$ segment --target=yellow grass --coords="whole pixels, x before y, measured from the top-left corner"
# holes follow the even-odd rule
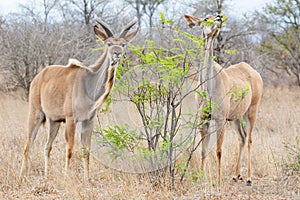
[[[252,163],[252,174],[253,186],[247,187],[245,183],[232,183],[231,179],[235,163],[235,157],[237,153],[237,138],[230,125],[226,133],[223,148],[223,184],[220,190],[214,187],[216,165],[214,156],[210,156],[207,168],[208,172],[206,178],[192,180],[188,175],[182,185],[176,184],[176,190],[172,189],[166,184],[168,180],[153,188],[147,175],[126,174],[111,170],[100,163],[95,159],[91,158],[91,184],[83,184],[83,172],[80,154],[79,134],[76,135],[76,144],[74,148],[74,153],[71,163],[70,178],[65,178],[63,173],[65,161],[65,141],[63,131],[63,126],[58,136],[54,142],[51,158],[50,176],[46,181],[43,177],[44,164],[43,151],[47,136],[47,125],[39,131],[31,155],[31,167],[30,174],[21,185],[18,179],[23,148],[25,144],[27,121],[28,104],[16,96],[0,93],[0,133],[1,137],[0,146],[0,199],[300,199],[299,174],[292,177],[286,177],[282,172],[280,165],[287,156],[287,152],[283,145],[283,141],[293,140],[300,131],[300,89],[284,87],[280,88],[267,87],[264,91],[262,104],[258,117],[257,125],[253,134]],[[246,150],[242,162],[242,175],[246,176]],[[197,166],[197,161],[193,160],[193,166]]]

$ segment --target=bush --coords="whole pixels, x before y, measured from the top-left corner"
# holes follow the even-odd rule
[[[283,142],[284,146],[288,151],[288,156],[281,166],[283,169],[284,173],[290,175],[288,174],[300,173],[300,137],[298,136],[296,136],[295,141],[293,144],[291,141],[285,142]]]

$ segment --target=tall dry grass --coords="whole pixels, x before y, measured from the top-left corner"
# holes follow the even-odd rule
[[[0,93],[0,133],[1,137],[0,146],[0,199],[234,199],[300,199],[299,175],[291,178],[283,175],[280,165],[287,156],[287,152],[283,145],[283,141],[293,140],[300,130],[300,89],[284,87],[280,88],[266,87],[264,92],[262,103],[258,116],[257,125],[253,134],[252,161],[252,173],[253,187],[248,187],[243,183],[232,183],[231,178],[233,174],[237,152],[237,136],[229,125],[223,147],[223,184],[220,190],[214,186],[216,165],[216,160],[213,151],[206,168],[208,173],[204,178],[196,179],[195,176],[199,159],[194,159],[193,163],[194,167],[186,177],[183,184],[176,184],[175,190],[170,188],[167,180],[163,180],[160,186],[153,188],[148,175],[129,174],[117,172],[107,168],[95,159],[91,158],[91,184],[83,184],[83,172],[80,154],[79,134],[76,134],[74,152],[71,164],[70,176],[66,178],[63,173],[65,161],[65,141],[62,127],[53,145],[51,160],[50,175],[46,181],[43,177],[44,164],[43,151],[47,136],[47,125],[39,130],[31,156],[31,167],[30,174],[21,185],[18,179],[23,148],[25,143],[27,123],[27,113],[28,107],[27,103],[17,97],[10,94]],[[242,175],[246,176],[246,150],[242,162]]]

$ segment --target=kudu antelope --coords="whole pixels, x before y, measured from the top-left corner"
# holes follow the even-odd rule
[[[81,139],[84,174],[85,181],[89,180],[89,152],[91,144],[91,137],[94,125],[94,120],[97,108],[103,103],[109,94],[114,84],[116,70],[120,60],[123,55],[127,43],[131,41],[138,32],[138,28],[132,32],[128,33],[131,28],[138,22],[134,20],[125,27],[119,36],[115,36],[105,23],[98,18],[95,20],[100,24],[104,31],[103,31],[95,24],[94,31],[97,37],[103,41],[105,49],[101,57],[92,65],[88,67],[83,66],[78,60],[70,59],[67,66],[56,65],[45,67],[33,80],[30,87],[29,100],[29,109],[28,132],[26,144],[24,151],[20,179],[28,169],[28,156],[40,126],[48,119],[50,124],[49,133],[44,152],[45,162],[45,174],[47,177],[48,171],[48,164],[53,141],[57,135],[61,122],[65,122],[66,154],[65,172],[67,174],[69,167],[73,149],[76,124],[80,122],[82,126],[81,135]]]
[[[220,15],[216,16],[210,16],[203,19],[200,19],[194,16],[184,15],[184,17],[190,27],[203,25],[203,32],[205,39],[205,50],[203,66],[201,70],[199,70],[206,81],[206,85],[207,95],[210,101],[218,107],[214,112],[213,108],[209,116],[210,120],[214,120],[217,128],[217,149],[216,151],[218,163],[218,168],[217,172],[219,185],[221,185],[221,166],[222,146],[224,135],[226,121],[234,121],[239,137],[239,148],[235,172],[234,181],[241,180],[240,171],[240,164],[241,154],[247,139],[248,139],[248,164],[247,185],[251,186],[251,154],[252,137],[251,135],[254,128],[258,110],[262,94],[263,82],[260,74],[256,71],[248,64],[244,62],[239,63],[226,68],[222,67],[212,59],[213,55],[213,43],[214,39],[218,34],[223,23],[223,19]],[[201,135],[203,139],[202,148],[202,158],[201,169],[204,170],[205,159],[207,155],[207,145],[209,141],[209,135],[212,131],[208,122],[206,125],[201,128]],[[213,22],[211,25],[208,21]],[[244,93],[240,94],[243,89]]]

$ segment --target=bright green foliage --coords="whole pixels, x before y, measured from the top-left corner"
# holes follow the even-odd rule
[[[246,125],[247,125],[245,120],[242,118],[239,119],[240,124],[244,127],[246,127]]]
[[[202,110],[201,115],[202,115],[207,118],[209,118],[209,116],[210,116],[212,112],[216,111],[218,109],[218,105],[217,104],[212,102],[211,100],[207,99],[206,102],[206,106],[202,108]]]
[[[136,130],[128,130],[128,125],[125,124],[124,127],[123,127],[116,125],[112,127],[108,127],[107,129],[102,129],[102,132],[105,139],[107,141],[111,144],[112,144],[114,148],[121,150],[125,149],[130,150],[136,145],[138,139],[140,139],[140,136],[137,135]]]
[[[155,101],[159,91],[158,91],[156,87],[149,82],[149,80],[145,80],[137,86],[138,93],[134,93],[131,98],[132,101],[137,104],[137,103],[144,102],[150,100],[151,102],[151,100]]]
[[[105,101],[105,107],[101,107],[101,111],[99,112],[106,113],[110,112],[110,106],[112,102],[112,98],[109,96]]]
[[[186,76],[188,72],[190,66],[183,62],[186,57],[185,54],[174,54],[170,49],[166,49],[162,47],[157,47],[158,45],[156,42],[147,40],[145,47],[133,46],[129,48],[143,61],[143,65],[139,66],[145,71],[148,71],[151,67],[156,66],[151,70],[154,70],[154,73],[157,73],[159,77],[164,83],[165,86],[171,86],[180,82],[182,77]],[[150,92],[153,92],[153,87],[148,87],[151,85],[149,80],[145,80],[142,84],[146,84]],[[182,67],[178,67],[183,64],[186,64]],[[139,86],[140,89],[145,86]],[[147,52],[144,51],[147,49]]]
[[[227,22],[227,16],[226,18],[225,14],[220,15],[222,16],[223,24],[226,24]]]
[[[238,94],[237,101],[242,101],[240,100],[244,99],[245,96],[249,93],[249,89],[250,87],[248,83],[246,84],[244,89],[238,88]]]
[[[229,49],[223,51],[225,52],[225,53],[229,55],[233,55],[238,51],[235,49],[231,50]]]
[[[297,135],[294,142],[285,142],[283,143],[285,147],[288,151],[289,154],[287,160],[281,165],[285,172],[287,172],[291,171],[295,172],[299,174],[300,172],[300,137],[298,136]]]
[[[172,25],[174,22],[174,20],[172,19],[165,19],[165,15],[161,12],[159,13],[160,17],[160,20],[162,24],[168,25]]]
[[[232,91],[227,93],[230,95],[231,95],[231,100],[236,101],[234,102],[239,102],[245,98],[245,96],[247,96],[249,92],[250,87],[249,84],[246,84],[244,89],[240,88],[237,88],[237,91]]]
[[[121,127],[118,125],[101,130],[103,137],[118,150],[129,150],[139,155],[135,158],[148,156],[149,160],[156,158],[161,160],[166,159],[169,166],[171,176],[174,176],[175,170],[176,158],[189,147],[193,144],[194,149],[198,145],[194,145],[196,136],[199,132],[199,126],[209,122],[208,120],[200,121],[199,115],[203,112],[210,114],[211,110],[217,109],[217,106],[209,101],[206,102],[206,93],[200,90],[194,77],[198,78],[198,73],[190,72],[192,67],[198,69],[199,61],[203,60],[204,44],[204,38],[200,38],[180,30],[174,25],[172,20],[168,19],[161,13],[161,21],[164,27],[159,37],[154,38],[157,40],[145,40],[144,44],[129,46],[129,50],[134,54],[135,59],[124,59],[118,68],[114,92],[119,92],[117,93],[136,107],[143,126],[138,128],[143,137],[138,137],[136,131],[130,131],[127,126]],[[207,105],[201,112],[183,111],[183,101],[189,95],[195,96],[197,93],[200,100]]]
[[[202,22],[201,25],[202,26],[211,26],[215,24],[216,23],[221,23],[219,22],[215,22],[214,20],[208,19],[207,20]]]
[[[200,51],[204,49],[205,39],[204,37],[198,37],[190,34],[186,32],[183,32],[183,36],[191,41],[196,48],[187,49],[189,54],[192,53],[192,54],[200,50]]]

